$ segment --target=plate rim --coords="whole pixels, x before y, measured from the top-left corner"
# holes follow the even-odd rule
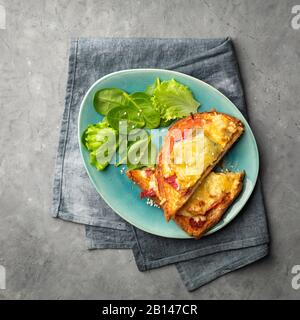
[[[149,233],[155,235],[167,238],[180,239],[193,239],[193,237],[187,234],[183,234],[182,236],[168,236],[161,233],[150,230],[145,226],[138,224],[118,211],[111,202],[106,199],[106,197],[101,194],[93,180],[91,173],[85,162],[84,156],[82,151],[83,147],[81,142],[80,125],[83,112],[83,106],[85,101],[90,93],[94,88],[99,83],[110,77],[121,74],[151,72],[163,72],[185,77],[194,81],[198,82],[219,94],[235,108],[238,113],[240,118],[248,128],[251,139],[254,143],[255,155],[257,165],[255,168],[255,172],[252,190],[245,198],[244,202],[236,212],[231,216],[230,220],[219,225],[217,224],[207,231],[203,236],[207,236],[220,230],[233,221],[247,203],[253,192],[257,182],[260,164],[259,154],[256,140],[251,128],[247,120],[241,112],[231,100],[220,91],[211,85],[201,80],[189,75],[176,71],[158,68],[134,68],[132,69],[126,69],[113,72],[105,75],[97,80],[91,85],[82,99],[78,115],[77,124],[78,141],[81,158],[89,178],[97,192],[110,207],[115,212],[123,219],[139,229]]]

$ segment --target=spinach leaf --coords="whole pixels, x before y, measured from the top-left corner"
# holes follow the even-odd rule
[[[137,140],[145,139],[149,137],[149,133],[144,129],[134,129],[128,133],[128,143],[133,143],[139,141]]]
[[[148,161],[146,167],[154,167],[156,165],[157,151],[156,147],[150,140],[148,147]]]
[[[145,93],[141,92],[137,92],[130,95],[131,100],[132,99],[136,106],[142,114],[144,118],[145,122],[145,126],[150,129],[153,129],[158,127],[160,123],[160,116],[159,112],[156,111],[149,96]]]
[[[137,169],[145,167],[150,167],[155,165],[156,156],[157,154],[155,145],[151,143],[151,139],[150,136],[146,139],[142,139],[138,141],[129,147],[128,152],[128,158],[127,167],[130,169]]]
[[[122,121],[126,121],[127,123],[127,129],[128,131],[132,130],[136,128],[140,128],[144,127],[145,123],[145,122],[138,109],[133,105],[128,104],[130,105],[126,106],[123,106],[115,107],[110,110],[107,115],[107,120],[110,126],[116,130],[119,130],[120,122]]]
[[[144,160],[144,155],[145,153],[148,149],[149,142],[149,138],[147,137],[146,139],[142,139],[136,142],[128,148],[128,160],[127,165],[129,169],[136,169],[138,165],[139,166],[142,165],[142,160]]]
[[[116,165],[117,166],[121,165],[122,164],[126,164],[128,160],[128,152],[132,145],[139,141],[140,140],[149,139],[149,135],[147,131],[143,129],[133,129],[133,130],[129,132],[127,138],[126,142],[125,143],[125,138],[122,142],[119,147],[118,157],[118,161]]]
[[[172,119],[168,120],[166,120],[162,118],[161,117],[160,125],[158,126],[163,127],[167,127],[174,121]]]
[[[126,96],[126,94],[123,90],[115,88],[108,88],[106,89],[102,89],[96,92],[94,96],[93,103],[96,111],[102,115],[107,115],[110,110],[116,107],[123,106],[128,104],[128,100]]]

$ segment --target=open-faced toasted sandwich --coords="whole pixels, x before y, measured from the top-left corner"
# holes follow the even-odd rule
[[[178,121],[170,127],[164,141],[158,157],[158,161],[155,172],[155,178],[157,185],[156,194],[159,200],[159,203],[165,214],[167,220],[174,218],[178,212],[185,204],[224,155],[241,135],[244,131],[244,127],[240,120],[226,114],[211,111],[211,112],[196,113]],[[178,215],[176,221],[182,226],[187,224],[186,219],[184,215]],[[184,150],[190,150],[191,153],[187,161],[177,161],[183,158]],[[223,175],[217,175],[219,180]],[[223,199],[223,206],[226,201]],[[212,180],[212,176],[208,181]],[[187,225],[185,230],[188,230]]]
[[[227,209],[240,192],[242,188],[244,173],[242,172],[235,173],[231,172],[225,172],[219,173],[211,172],[198,187],[182,208],[179,209],[174,218],[174,221],[186,232],[190,235],[196,238],[199,238],[211,228],[218,223]],[[148,169],[127,170],[127,176],[141,188],[141,198],[146,197],[151,199],[159,206],[160,202],[157,192],[157,186],[155,176],[155,169],[146,168]]]

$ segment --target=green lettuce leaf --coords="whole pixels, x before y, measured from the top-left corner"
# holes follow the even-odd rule
[[[156,88],[159,87],[160,83],[161,83],[159,78],[156,78],[155,82],[151,85],[150,85],[146,88],[145,93],[146,94],[150,96],[152,96]]]
[[[158,86],[154,89],[152,100],[154,105],[156,109],[160,111],[161,118],[166,121],[174,119],[179,119],[187,116],[191,113],[196,113],[200,103],[194,99],[192,92],[185,86],[172,79],[173,80],[164,81]]]
[[[109,124],[105,121],[95,124],[89,125],[82,135],[82,142],[87,149],[90,153],[90,163],[98,169],[96,170],[104,170],[107,166],[114,155],[118,146],[118,138],[117,131],[109,127]],[[104,161],[98,162],[102,154],[108,155],[109,153],[110,157]],[[113,136],[116,138],[112,140],[108,138]]]

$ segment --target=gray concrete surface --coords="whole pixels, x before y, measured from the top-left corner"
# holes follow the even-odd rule
[[[299,172],[300,128],[300,30],[293,30],[291,26],[291,9],[298,1],[269,0],[265,1],[234,0],[230,1],[189,0],[175,1],[114,1],[76,1],[0,0],[6,11],[6,29],[0,29],[0,136],[0,264],[5,266],[7,274],[7,290],[0,290],[0,299],[43,299],[162,298],[181,299],[198,298],[216,299],[220,298],[263,299],[300,298],[300,292],[291,287],[291,267],[300,263],[300,225],[299,198],[300,176]],[[52,177],[60,123],[63,109],[67,69],[68,41],[71,36],[166,37],[217,37],[230,35],[235,42],[246,90],[252,126],[259,144],[261,156],[261,172],[272,239],[271,253],[269,257],[255,264],[221,278],[192,293],[187,292],[173,266],[141,274],[137,269],[131,252],[119,250],[87,251],[83,227],[53,219],[49,216]]]

